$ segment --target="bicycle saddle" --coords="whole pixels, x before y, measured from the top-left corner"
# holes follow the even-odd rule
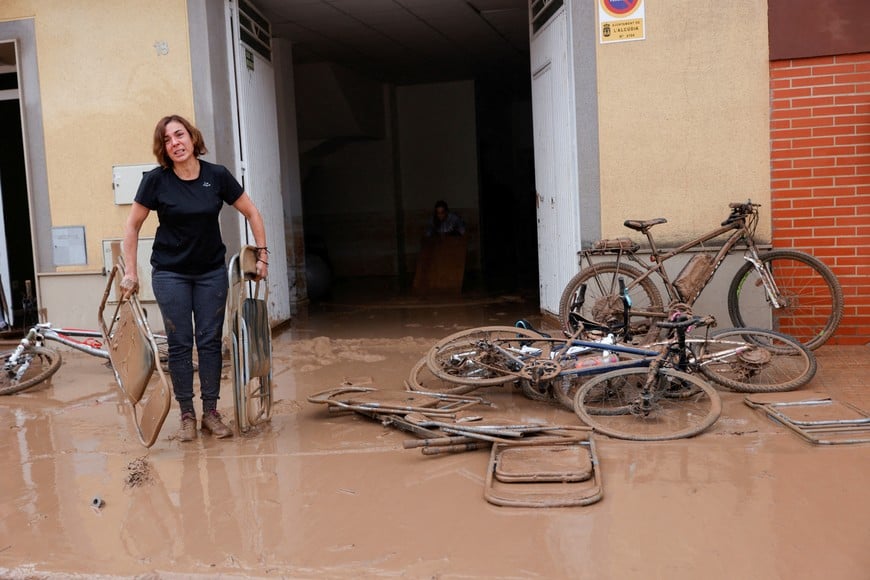
[[[624,222],[624,226],[640,232],[644,232],[655,225],[667,223],[667,218],[656,218],[649,220],[627,220]]]

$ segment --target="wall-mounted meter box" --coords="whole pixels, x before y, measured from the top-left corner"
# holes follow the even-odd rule
[[[113,166],[113,185],[115,205],[128,205],[133,203],[137,191],[143,174],[157,167],[157,164],[143,164],[139,165],[121,165]]]

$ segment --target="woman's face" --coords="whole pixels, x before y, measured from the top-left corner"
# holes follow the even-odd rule
[[[167,154],[174,164],[183,163],[193,157],[193,145],[191,135],[182,123],[175,121],[171,121],[166,126],[164,136],[164,147]]]

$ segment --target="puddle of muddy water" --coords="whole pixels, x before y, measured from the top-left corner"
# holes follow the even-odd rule
[[[709,432],[690,440],[647,444],[597,439],[605,495],[601,502],[583,508],[517,509],[494,507],[483,500],[483,482],[489,459],[489,450],[431,457],[401,447],[407,435],[360,416],[329,416],[323,406],[306,403],[309,394],[366,377],[379,389],[401,389],[406,373],[436,338],[467,326],[510,323],[523,314],[513,304],[457,312],[391,309],[317,315],[273,339],[275,408],[272,420],[249,435],[218,441],[204,435],[187,444],[169,438],[179,424],[175,406],[156,445],[147,451],[140,446],[109,369],[95,359],[70,353],[49,386],[0,401],[0,570],[0,576],[56,575],[301,577],[624,578],[866,578],[870,563],[870,500],[868,446],[812,447],[743,405],[741,395],[722,391],[723,417]],[[480,390],[495,406],[491,411],[523,421],[580,422],[572,412],[525,399],[515,388]],[[820,353],[820,371],[810,388],[828,388],[862,408],[870,408],[870,396],[845,376],[870,371],[870,353],[856,350],[842,378]],[[230,383],[225,380],[220,409],[231,418]],[[126,485],[131,473],[148,472],[146,485]],[[98,510],[90,504],[97,494],[106,503]]]

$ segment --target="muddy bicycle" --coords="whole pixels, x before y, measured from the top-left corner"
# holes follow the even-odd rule
[[[731,329],[709,334],[709,329],[716,323],[712,317],[690,317],[678,312],[671,315],[676,320],[656,322],[659,328],[670,329],[671,338],[643,348],[603,341],[553,339],[528,329],[507,327],[485,327],[454,334],[440,341],[428,353],[429,372],[441,381],[454,384],[453,393],[466,392],[487,385],[517,381],[526,395],[535,400],[555,399],[574,412],[588,425],[610,436],[638,440],[661,440],[692,436],[713,425],[721,409],[718,394],[702,377],[733,390],[744,392],[770,392],[796,389],[810,381],[816,372],[815,356],[804,346],[790,337],[762,329]],[[432,384],[413,372],[409,382],[431,390]],[[705,329],[704,336],[689,335],[690,330]]]
[[[683,311],[673,311],[670,318],[690,318],[694,330],[705,332],[680,337],[675,330],[667,340],[640,347],[616,342],[612,335],[603,339],[554,338],[530,328],[499,326],[473,328],[450,335],[437,342],[411,371],[408,382],[411,389],[448,392],[459,395],[483,387],[517,381],[526,395],[537,400],[554,398],[573,408],[572,396],[578,385],[591,376],[616,369],[648,366],[650,360],[659,356],[663,350],[679,348],[682,358],[678,359],[678,368],[699,374],[731,390],[739,392],[771,392],[797,389],[811,380],[817,369],[815,357],[804,345],[790,337],[766,329],[734,328],[711,332],[716,323],[713,317],[691,317]],[[663,320],[659,327],[671,328]]]
[[[767,327],[795,338],[811,349],[817,348],[830,338],[838,326],[843,315],[844,301],[842,289],[836,277],[826,265],[815,257],[800,251],[784,249],[761,252],[754,239],[758,218],[758,203],[730,203],[730,214],[720,227],[669,251],[659,250],[651,232],[653,226],[668,222],[665,218],[624,221],[625,226],[646,235],[650,248],[649,264],[637,256],[639,245],[627,238],[598,241],[593,248],[580,252],[582,269],[567,284],[560,298],[559,315],[563,329],[569,336],[581,327],[602,327],[623,337],[641,342],[653,342],[661,331],[655,322],[666,318],[671,306],[677,302],[691,306],[710,281],[727,255],[737,250],[738,244],[746,244],[745,263],[739,268],[728,289],[728,313],[735,327]],[[664,266],[667,261],[694,248],[704,249],[704,244],[727,233],[727,238],[717,252],[704,251],[691,258],[681,272],[672,280]],[[656,274],[667,292],[669,303],[665,304],[652,278]],[[595,261],[600,256],[612,257],[614,261]],[[630,320],[625,325],[625,314],[630,307]]]
[[[61,351],[46,345],[49,341],[64,345],[77,351],[109,361],[110,357],[108,351],[104,346],[103,333],[98,330],[77,329],[57,327],[47,322],[33,325],[13,349],[0,353],[2,364],[0,371],[0,395],[9,395],[29,389],[47,380],[58,371],[62,363]],[[165,362],[168,353],[165,335],[154,335],[160,351],[160,359]]]
[[[429,368],[439,378],[461,383],[485,374],[487,383],[492,384],[500,377],[502,382],[517,380],[525,394],[536,400],[546,400],[551,386],[560,384],[556,379],[588,379],[602,373],[607,376],[624,372],[636,376],[650,377],[644,410],[650,424],[656,425],[655,432],[640,432],[636,438],[644,440],[660,440],[687,437],[700,433],[714,423],[721,413],[721,402],[715,389],[699,377],[663,364],[668,351],[574,339],[566,340],[539,335],[536,339],[528,329],[522,329],[519,335],[510,327],[488,327],[466,331],[465,336],[449,337],[429,351],[429,361],[440,360],[440,368]],[[594,415],[631,415],[631,395],[640,400],[641,392],[619,390],[619,395],[601,399],[601,404],[589,411]],[[585,365],[580,353],[587,357],[591,350],[593,359],[604,360],[603,352],[621,354],[605,364]],[[599,423],[595,418],[587,420],[579,409],[571,409],[594,430]],[[680,392],[680,397],[661,397],[665,390],[656,387],[667,384],[671,393]],[[624,434],[607,429],[605,424],[604,434],[625,438]],[[687,324],[679,327],[684,337]],[[577,404],[586,405],[585,399],[579,399]],[[471,344],[467,341],[469,336],[476,336]]]

